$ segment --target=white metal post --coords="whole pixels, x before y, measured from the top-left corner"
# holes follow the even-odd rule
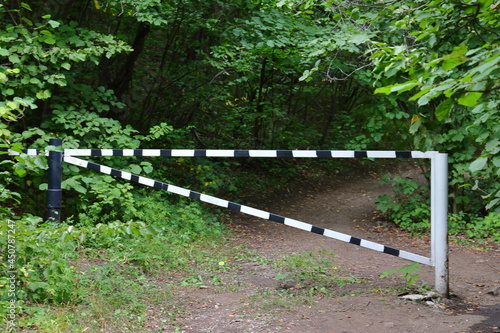
[[[436,221],[435,212],[437,205],[435,202],[436,198],[436,179],[437,175],[436,168],[436,156],[439,154],[437,153],[430,159],[431,163],[431,171],[430,202],[430,206],[431,214],[430,218],[431,230],[431,263],[435,268],[436,248],[435,250],[436,244]]]
[[[436,291],[446,297],[449,297],[449,266],[448,243],[448,154],[437,153],[431,160],[431,252],[431,257],[435,270],[435,287]]]

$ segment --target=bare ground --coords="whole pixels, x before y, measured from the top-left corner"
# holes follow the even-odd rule
[[[221,274],[221,283],[189,287],[180,296],[188,311],[181,320],[183,332],[297,332],[320,333],[363,332],[377,333],[404,332],[475,332],[500,333],[500,249],[497,245],[483,246],[461,245],[453,240],[450,244],[450,287],[452,294],[451,299],[435,299],[429,303],[404,300],[397,294],[405,285],[405,281],[399,274],[382,279],[378,276],[390,269],[397,269],[411,263],[402,259],[260,219],[237,214],[233,226],[237,237],[231,241],[235,245],[242,245],[254,251],[255,257],[235,263],[236,269]],[[363,174],[353,172],[352,176],[338,176],[313,185],[305,185],[291,194],[276,198],[263,207],[256,207],[281,215],[407,251],[429,256],[430,246],[428,237],[412,237],[393,226],[387,225],[378,219],[373,202],[376,197],[390,190],[380,183],[380,174],[370,171]],[[258,258],[274,260],[293,253],[315,252],[326,250],[333,252],[341,275],[356,277],[358,282],[334,289],[327,297],[311,297],[308,302],[292,302],[290,290],[280,294],[279,289],[288,288],[275,278],[277,271]],[[434,272],[432,267],[421,265],[419,282],[434,286]],[[404,168],[397,171],[404,176],[415,176],[415,168]]]

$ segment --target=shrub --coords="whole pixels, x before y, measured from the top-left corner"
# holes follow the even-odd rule
[[[385,215],[387,219],[395,223],[404,229],[414,232],[419,232],[427,230],[430,226],[430,221],[429,188],[426,186],[420,186],[414,181],[408,178],[399,176],[392,178],[391,175],[385,175],[382,182],[385,184],[391,184],[395,194],[385,194],[378,197],[375,201],[377,209],[381,211]]]

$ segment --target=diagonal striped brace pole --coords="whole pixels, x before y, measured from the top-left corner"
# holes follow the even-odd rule
[[[187,197],[211,204],[226,208],[246,214],[279,223],[292,227],[363,247],[423,264],[431,265],[431,259],[420,255],[397,249],[359,238],[299,221],[233,202],[180,187],[137,175],[98,164],[70,156],[65,156],[64,161],[68,163],[130,181]]]

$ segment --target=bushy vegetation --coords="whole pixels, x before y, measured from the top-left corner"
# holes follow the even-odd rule
[[[175,325],[180,307],[168,303],[176,289],[169,287],[171,283],[163,283],[164,290],[151,281],[155,279],[171,279],[183,281],[181,277],[170,277],[176,273],[198,276],[197,270],[212,266],[217,269],[229,250],[224,247],[227,231],[215,215],[203,210],[198,203],[186,202],[176,204],[158,195],[143,193],[136,203],[135,217],[125,222],[117,221],[96,224],[94,219],[81,214],[80,222],[69,220],[63,223],[43,222],[42,218],[29,215],[15,216],[5,213],[1,215],[4,222],[0,227],[0,241],[4,244],[14,244],[15,251],[5,250],[2,256],[1,269],[6,272],[16,270],[15,280],[9,280],[10,274],[3,276],[0,280],[0,301],[2,318],[8,318],[10,299],[9,293],[15,290],[16,298],[17,329],[24,331],[49,332],[68,332],[93,327],[113,326],[118,331],[122,323],[127,330],[141,330],[148,305],[152,304],[164,310],[165,325]],[[63,304],[65,308],[62,315],[53,310]],[[78,309],[88,316],[72,314],[72,309]]]
[[[403,228],[413,233],[421,233],[430,230],[430,192],[429,187],[420,185],[415,181],[405,177],[397,176],[393,177],[387,173],[384,177],[383,183],[390,184],[393,190],[393,194],[386,194],[378,197],[375,202],[379,211],[388,219]],[[448,216],[448,226],[450,235],[464,235],[471,239],[481,239],[492,238],[498,242],[500,239],[500,213],[496,212],[489,212],[484,216],[478,213],[482,208],[479,202],[475,200],[476,196],[471,185],[460,191],[460,196],[452,198],[454,202],[462,203],[461,208],[455,211],[456,207],[452,207]]]

